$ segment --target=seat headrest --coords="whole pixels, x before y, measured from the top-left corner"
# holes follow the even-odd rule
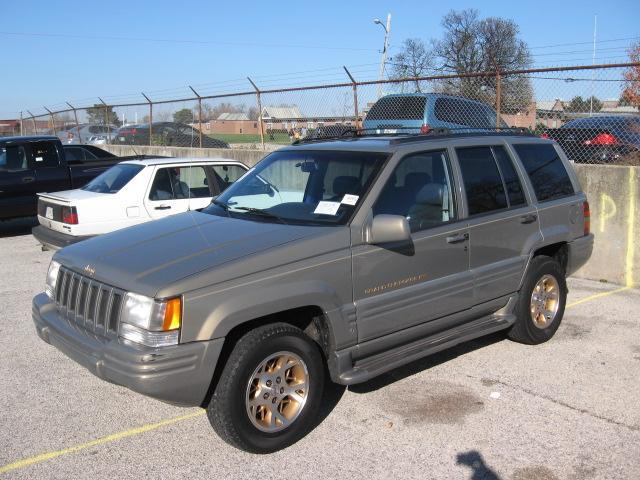
[[[429,183],[421,189],[416,196],[416,203],[426,205],[434,205],[442,207],[443,201],[444,189],[443,184]]]
[[[348,193],[354,193],[357,189],[359,181],[358,177],[354,176],[339,176],[334,179],[333,186],[333,192],[335,196],[342,196]]]

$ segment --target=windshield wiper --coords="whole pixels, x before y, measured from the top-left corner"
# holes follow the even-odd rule
[[[235,207],[234,210],[245,211],[249,213],[261,216],[268,218],[272,218],[282,223],[283,224],[288,225],[288,223],[281,217],[265,210],[257,208],[251,207],[246,207],[240,206],[242,207]]]
[[[229,205],[226,203],[216,199],[212,199],[211,203],[220,207],[224,210],[227,216],[230,217],[229,210]]]

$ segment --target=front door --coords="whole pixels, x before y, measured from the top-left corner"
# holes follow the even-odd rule
[[[407,218],[412,232],[411,241],[405,245],[380,246],[366,244],[353,249],[353,277],[359,341],[363,342],[467,309],[471,306],[473,289],[469,269],[468,231],[466,223],[459,220],[450,164],[445,149],[411,154],[399,161],[373,207],[373,215],[384,214],[401,215]],[[445,322],[434,324],[434,332],[455,326]]]

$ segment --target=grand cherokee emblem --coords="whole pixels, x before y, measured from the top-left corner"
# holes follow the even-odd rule
[[[84,266],[83,271],[88,275],[92,277],[95,275],[95,268],[94,268],[90,265],[88,264]]]

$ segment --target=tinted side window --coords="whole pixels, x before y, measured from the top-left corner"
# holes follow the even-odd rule
[[[507,190],[509,205],[511,207],[525,204],[526,202],[521,183],[516,172],[511,159],[503,146],[494,146],[492,148],[497,161]]]
[[[405,216],[409,222],[412,232],[423,230],[451,221],[456,218],[450,171],[445,151],[435,151],[413,154],[403,159],[398,165],[379,196],[373,208],[373,214],[388,214]]]
[[[68,162],[75,162],[84,161],[84,152],[81,148],[73,147],[64,147],[65,157]]]
[[[35,168],[40,168],[55,167],[59,166],[59,161],[57,149],[55,143],[51,142],[33,142],[31,145],[31,149],[34,162]]]
[[[0,146],[0,171],[19,171],[28,169],[27,155],[23,146]]]
[[[485,107],[469,102],[463,100],[447,98],[438,98],[435,103],[435,113],[436,119],[444,122],[467,126],[474,128],[486,129],[495,127],[495,116],[490,110]]]
[[[508,206],[503,183],[497,166],[492,154],[490,147],[456,148],[463,179],[470,215],[480,214],[502,209]]]
[[[397,120],[406,119],[421,120],[424,118],[426,98],[422,96],[417,96],[409,95],[407,96],[396,96],[384,97],[377,101],[366,116],[366,120]]]
[[[514,147],[524,166],[529,176],[535,192],[538,201],[546,201],[574,194],[574,190],[567,171],[552,144],[516,144]]]

